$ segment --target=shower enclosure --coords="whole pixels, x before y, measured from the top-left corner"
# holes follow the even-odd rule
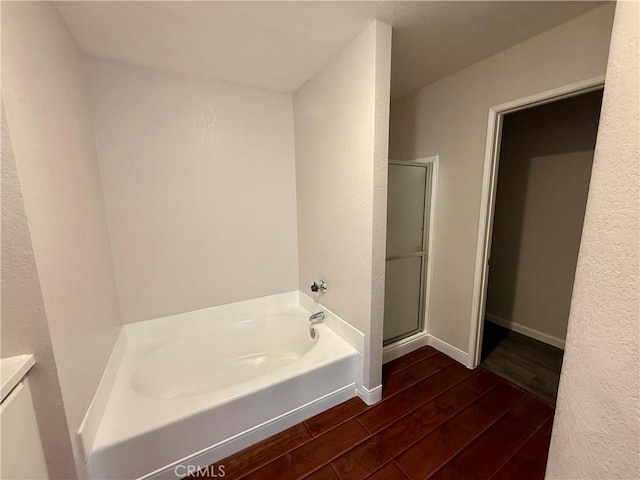
[[[431,218],[433,181],[436,157],[409,162],[389,161],[388,180],[387,234],[384,328],[384,346],[393,343],[423,331],[425,326],[425,312],[427,285],[427,273]]]

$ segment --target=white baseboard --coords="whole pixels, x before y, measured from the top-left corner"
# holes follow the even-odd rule
[[[100,424],[112,389],[121,359],[123,355],[126,344],[125,330],[121,327],[113,347],[108,361],[96,391],[78,431],[77,435],[83,461],[87,464],[89,459],[97,433]]]
[[[382,399],[382,385],[379,385],[374,388],[370,390],[362,385],[357,387],[357,395],[368,405],[372,405],[378,402]]]
[[[302,406],[285,413],[277,417],[223,441],[206,448],[194,454],[172,463],[140,478],[139,480],[177,480],[216,463],[230,455],[280,432],[315,415],[354,397],[356,392],[355,384],[350,384]]]
[[[523,325],[515,323],[501,317],[489,313],[485,313],[486,320],[490,322],[511,330],[515,332],[564,350],[565,346],[565,340],[539,331]]]
[[[474,368],[469,362],[471,357],[467,353],[447,343],[442,340],[437,338],[430,334],[429,333],[427,340],[427,344],[432,347],[448,356],[454,360],[464,365],[468,368]]]
[[[430,346],[469,368],[474,368],[469,363],[469,354],[430,334],[423,332],[417,334],[387,346],[383,350],[383,364],[409,353],[426,345]]]
[[[416,334],[388,345],[383,348],[383,363],[389,362],[405,355],[424,346],[428,345],[428,334],[424,332],[420,332]]]

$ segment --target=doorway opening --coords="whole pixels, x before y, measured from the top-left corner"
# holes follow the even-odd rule
[[[583,224],[602,100],[602,86],[569,96],[501,115],[496,154],[496,173],[491,220],[488,233],[483,314],[481,319],[479,344],[480,362],[483,367],[507,379],[551,404],[555,404],[569,316],[569,311]]]

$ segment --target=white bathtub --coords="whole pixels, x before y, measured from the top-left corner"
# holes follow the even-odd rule
[[[309,336],[308,317],[310,312],[300,306],[298,291],[127,325],[123,329],[114,353],[115,359],[107,370],[100,387],[110,386],[99,424],[86,419],[79,433],[85,453],[90,478],[178,478],[188,472],[189,465],[204,467],[228,455],[356,395],[356,382],[361,366],[357,350],[324,324],[316,325],[317,334],[315,340]],[[104,394],[99,391],[91,408],[97,409]],[[327,322],[337,322],[330,313]]]

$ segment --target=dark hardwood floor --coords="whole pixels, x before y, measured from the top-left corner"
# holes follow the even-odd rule
[[[412,479],[543,479],[554,411],[552,407],[510,383],[482,368],[470,371],[430,347],[425,347],[384,366],[383,400],[374,406],[368,406],[358,399],[354,398],[216,463],[225,466],[225,479],[309,479],[322,480],[373,479],[377,480]]]
[[[515,384],[551,404],[555,406],[558,389],[563,355],[563,350],[510,330],[485,320],[483,339],[482,361],[481,366]]]

